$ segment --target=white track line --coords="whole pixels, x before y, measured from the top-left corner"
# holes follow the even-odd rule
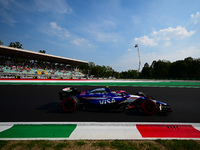
[[[4,124],[0,125],[0,132],[4,132],[2,131],[9,129],[14,125],[2,125]]]
[[[69,139],[78,140],[89,140],[94,139],[98,140],[105,139],[105,140],[107,139],[111,140],[112,139],[141,139],[142,137],[138,130],[137,131],[136,125],[132,126],[109,126],[105,125],[105,126],[100,125],[90,126],[84,126],[78,125],[77,127],[72,133],[69,138]]]

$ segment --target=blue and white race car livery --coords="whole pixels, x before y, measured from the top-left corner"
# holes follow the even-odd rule
[[[77,88],[70,87],[64,88],[62,92],[59,92],[60,100],[62,100],[62,106],[65,112],[72,112],[76,110],[76,109],[85,110],[92,110],[113,111],[121,111],[128,110],[141,111],[144,113],[149,114],[153,114],[157,112],[167,113],[172,111],[168,104],[155,100],[150,96],[146,96],[143,92],[139,92],[133,95],[132,94],[128,94],[126,91],[122,90],[110,91],[110,87],[102,88],[97,88],[80,92]]]

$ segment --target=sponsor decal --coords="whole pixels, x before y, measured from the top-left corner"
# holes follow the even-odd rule
[[[101,105],[106,104],[115,103],[116,102],[114,98],[113,99],[101,100],[99,102]]]

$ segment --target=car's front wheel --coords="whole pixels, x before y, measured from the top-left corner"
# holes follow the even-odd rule
[[[151,115],[155,113],[156,113],[156,104],[151,100],[144,100],[141,105],[141,107],[142,111],[146,114]]]
[[[67,112],[72,112],[76,110],[78,108],[79,104],[79,99],[77,97],[73,96],[70,96],[66,98],[62,101],[62,106],[64,111]]]

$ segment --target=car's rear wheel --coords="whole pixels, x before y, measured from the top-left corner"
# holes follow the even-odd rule
[[[155,113],[156,113],[156,104],[151,100],[144,100],[142,103],[141,107],[143,112],[146,114],[151,115]]]
[[[64,111],[67,112],[72,112],[76,110],[78,108],[79,104],[79,99],[77,97],[73,96],[70,96],[66,98],[62,101],[62,106]]]

